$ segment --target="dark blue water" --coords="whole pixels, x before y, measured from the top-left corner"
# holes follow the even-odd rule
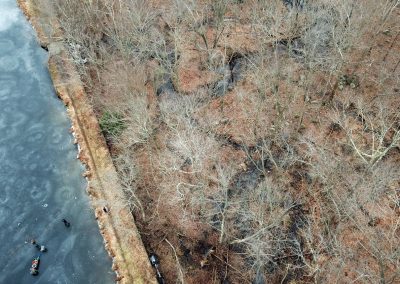
[[[18,8],[14,0],[0,0],[0,283],[52,283],[113,283],[114,275],[111,269],[111,261],[106,254],[98,228],[85,191],[86,182],[82,177],[83,167],[77,159],[77,148],[72,144],[73,138],[69,132],[70,124],[63,103],[56,98],[46,66],[47,54],[36,42],[34,32]],[[33,238],[48,248],[47,252],[42,254],[38,276],[30,276],[29,269],[33,258],[40,253],[28,241]],[[63,217],[71,222],[71,227],[66,228],[61,221]]]

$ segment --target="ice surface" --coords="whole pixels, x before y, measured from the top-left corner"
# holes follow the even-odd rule
[[[17,20],[18,22],[18,9],[14,4],[12,1],[6,0],[0,0],[0,8],[1,6],[0,13],[0,31],[3,31],[9,29],[11,25],[13,25]]]
[[[113,283],[114,275],[111,269],[111,262],[106,253],[85,191],[86,183],[82,175],[83,167],[75,158],[77,154],[76,146],[72,144],[73,138],[69,131],[70,125],[63,105],[55,96],[45,63],[47,55],[36,42],[33,31],[17,7],[14,0],[0,0],[0,184],[0,283],[20,284],[29,283],[97,283],[101,284]],[[42,254],[38,277],[29,275],[30,262],[39,252],[28,241],[33,238],[48,248],[47,252]],[[64,217],[71,222],[71,228],[66,228],[61,221]]]

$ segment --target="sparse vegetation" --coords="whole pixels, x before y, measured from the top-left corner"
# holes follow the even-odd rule
[[[206,0],[202,1],[162,0],[93,1],[55,0],[65,40],[99,118],[101,128],[107,139],[126,195],[126,201],[135,216],[146,247],[160,256],[162,270],[168,283],[397,283],[400,279],[399,223],[400,197],[400,39],[400,1],[350,1]]]

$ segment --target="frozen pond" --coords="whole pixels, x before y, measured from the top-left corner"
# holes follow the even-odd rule
[[[82,177],[83,167],[77,159],[77,149],[72,142],[73,138],[69,131],[70,123],[62,102],[56,98],[46,66],[47,54],[36,42],[34,32],[18,8],[14,0],[0,0],[0,193],[0,283],[55,283],[113,283],[115,275],[111,270],[111,261],[107,255],[85,191],[86,182]],[[42,254],[38,276],[32,276],[29,272],[31,261],[40,253],[28,241],[35,238],[38,243],[45,245],[49,250]],[[63,217],[71,222],[71,226],[67,229],[62,222]]]

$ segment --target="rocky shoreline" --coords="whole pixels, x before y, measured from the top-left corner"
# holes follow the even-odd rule
[[[106,250],[113,260],[113,268],[116,272],[119,283],[157,283],[145,249],[131,213],[125,203],[122,189],[118,181],[118,177],[105,141],[92,108],[87,99],[82,83],[63,42],[62,36],[49,1],[45,10],[40,8],[36,1],[30,0],[18,0],[19,5],[35,29],[41,46],[50,53],[48,64],[50,74],[56,93],[66,106],[68,114],[72,122],[71,130],[76,138],[76,142],[79,146],[79,153],[78,157],[86,167],[85,177],[89,180],[87,189],[104,242]]]

